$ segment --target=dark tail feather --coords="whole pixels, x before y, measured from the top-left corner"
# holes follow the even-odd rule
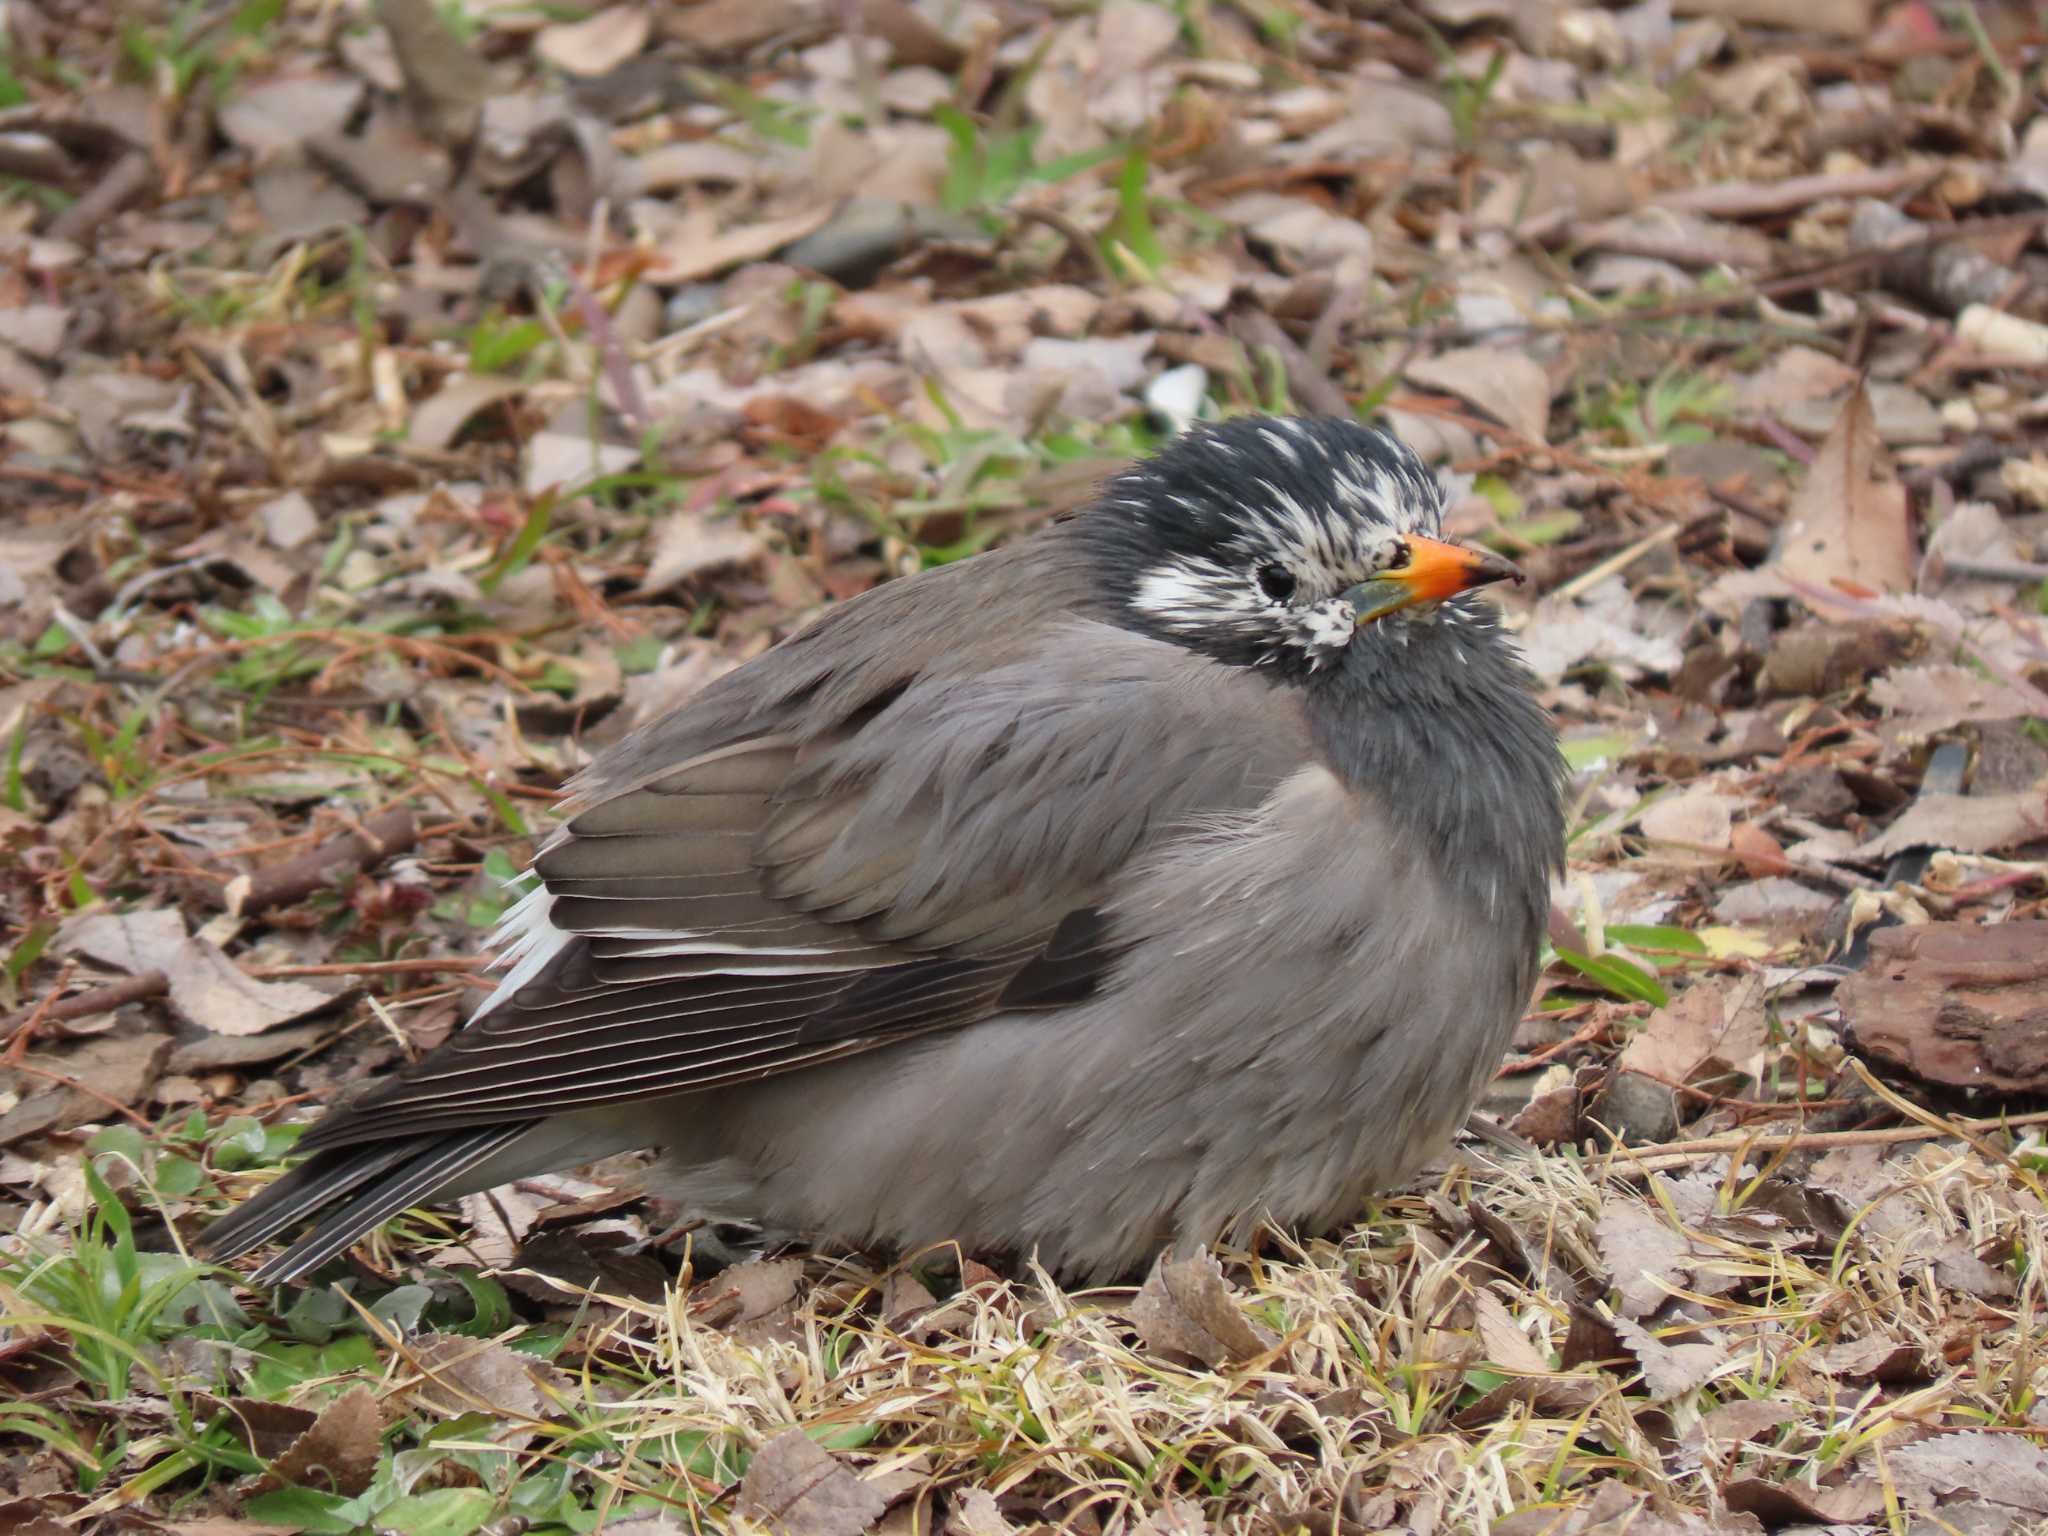
[[[263,1285],[292,1281],[332,1259],[385,1220],[422,1201],[529,1129],[529,1121],[450,1134],[430,1134],[320,1152],[210,1227],[199,1240],[201,1249],[220,1259],[230,1259],[253,1249],[286,1228],[313,1217],[321,1217],[317,1227],[257,1270],[252,1283]]]

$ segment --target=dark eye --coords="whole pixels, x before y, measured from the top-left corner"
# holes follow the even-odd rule
[[[1274,602],[1286,602],[1293,597],[1297,589],[1297,580],[1294,574],[1284,567],[1276,564],[1270,564],[1259,568],[1256,577],[1259,587],[1265,596]]]

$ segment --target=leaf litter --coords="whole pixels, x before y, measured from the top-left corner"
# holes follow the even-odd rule
[[[2044,1518],[2030,1335],[2042,1262],[2038,941],[2048,887],[2048,495],[2041,466],[2043,45],[2020,7],[1725,0],[1609,8],[1437,0],[1418,8],[737,4],[11,7],[0,65],[0,924],[0,1450],[21,1529],[703,1529],[1024,1531],[2002,1529]],[[745,1257],[714,1229],[661,1245],[632,1158],[407,1217],[350,1256],[348,1290],[260,1297],[183,1263],[177,1245],[277,1166],[309,1104],[407,1062],[483,996],[477,952],[568,776],[597,749],[844,598],[1026,531],[1185,423],[1231,410],[1355,409],[1396,427],[1450,477],[1452,531],[1518,560],[1533,581],[1505,600],[1572,761],[1572,851],[1540,992],[1484,1109],[1546,1150],[1479,1137],[1338,1234],[1165,1263],[1139,1286],[1069,1294],[1022,1259]]]

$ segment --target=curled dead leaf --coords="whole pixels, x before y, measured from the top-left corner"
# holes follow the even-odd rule
[[[1242,1363],[1272,1349],[1279,1341],[1270,1331],[1247,1318],[1236,1303],[1214,1256],[1205,1252],[1182,1257],[1161,1256],[1130,1307],[1130,1319],[1149,1348],[1187,1355],[1212,1368],[1227,1363]]]
[[[369,1487],[379,1461],[383,1420],[377,1396],[368,1386],[357,1385],[328,1404],[313,1423],[266,1467],[259,1488],[293,1485],[352,1497]]]
[[[735,1504],[735,1512],[758,1522],[778,1536],[861,1536],[884,1512],[888,1501],[799,1429],[789,1429],[767,1442],[748,1464]]]
[[[1787,510],[1780,547],[1773,563],[1781,575],[1825,589],[1839,587],[1862,593],[1907,591],[1911,586],[1916,562],[1907,493],[1894,474],[1879,436],[1869,396],[1861,387],[1849,396],[1834,426],[1816,454],[1807,479]]]

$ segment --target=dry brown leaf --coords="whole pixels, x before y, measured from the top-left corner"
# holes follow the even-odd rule
[[[379,1463],[383,1422],[378,1397],[369,1387],[358,1384],[320,1410],[318,1418],[267,1466],[258,1488],[289,1484],[353,1497],[368,1487]]]
[[[547,1369],[541,1361],[517,1353],[497,1342],[450,1334],[428,1334],[412,1342],[409,1356],[423,1378],[409,1390],[411,1400],[425,1410],[451,1418],[478,1411],[521,1418],[538,1417],[544,1401],[534,1373]]]
[[[886,1510],[887,1500],[799,1429],[790,1429],[769,1440],[754,1456],[742,1479],[734,1512],[761,1523],[778,1536],[861,1536]]]
[[[1547,1375],[1553,1370],[1547,1358],[1522,1331],[1499,1298],[1488,1290],[1479,1290],[1472,1295],[1477,1330],[1487,1363],[1506,1373],[1521,1376]]]
[[[660,594],[715,569],[752,567],[768,554],[768,546],[761,537],[729,517],[713,521],[699,512],[684,510],[669,514],[656,533],[653,551],[640,587],[642,595]]]
[[[228,139],[259,157],[298,147],[316,136],[340,131],[350,120],[365,93],[360,79],[323,74],[273,77],[239,81],[217,112],[218,127]]]
[[[703,0],[697,4],[660,6],[659,19],[666,36],[689,47],[700,56],[713,57],[742,52],[777,37],[817,29],[824,19],[824,8],[813,0]]]
[[[696,209],[663,232],[649,253],[650,259],[643,276],[646,280],[666,285],[676,285],[707,278],[746,262],[761,260],[823,227],[836,211],[828,204],[781,217],[719,230],[714,213]]]
[[[1541,365],[1521,353],[1492,348],[1476,347],[1455,350],[1412,364],[1405,373],[1411,384],[1457,396],[1484,410],[1520,437],[1539,443],[1546,441],[1551,394],[1549,377]]]
[[[1835,425],[1819,448],[1806,481],[1788,508],[1774,567],[1784,577],[1826,588],[1841,585],[1860,592],[1903,592],[1912,585],[1915,557],[1906,490],[1896,479],[1877,433],[1868,393],[1859,388],[1849,396]]]
[[[1177,1258],[1161,1255],[1130,1307],[1130,1320],[1148,1347],[1193,1357],[1211,1368],[1227,1363],[1240,1363],[1269,1351],[1279,1341],[1270,1331],[1246,1317],[1237,1305],[1214,1255],[1204,1252]]]
[[[1959,723],[2048,717],[2048,695],[2020,680],[1999,680],[1959,665],[1939,664],[1897,668],[1869,684],[1868,697],[1894,716],[1887,724],[1888,739],[1913,742],[1952,729]]]
[[[28,1137],[110,1119],[114,1113],[109,1105],[139,1105],[155,1084],[171,1048],[171,1038],[161,1033],[136,1036],[105,1036],[84,1040],[60,1053],[33,1053],[24,1064],[44,1074],[57,1073],[79,1086],[75,1088],[45,1076],[17,1075],[0,1065],[0,1105],[20,1094],[20,1101],[0,1115],[0,1146]]]
[[[1611,1282],[1620,1295],[1622,1316],[1637,1319],[1655,1313],[1670,1297],[1669,1287],[1680,1287],[1689,1279],[1696,1257],[1685,1235],[1672,1227],[1661,1212],[1625,1197],[1609,1196],[1603,1202],[1595,1230],[1597,1242]]]
[[[1547,51],[1553,36],[1562,0],[1423,0],[1419,8],[1432,19],[1455,28],[1462,28],[1484,20],[1498,20],[1511,24],[1522,46],[1534,52]]]
[[[1873,0],[1674,0],[1672,11],[1682,15],[1711,16],[1731,21],[1853,38],[1868,36],[1873,20]]]
[[[1928,1361],[1919,1346],[1873,1335],[1840,1342],[1818,1352],[1814,1362],[1820,1370],[1829,1375],[1851,1380],[1872,1380],[1891,1383],[1924,1377],[1929,1371]]]
[[[1688,1083],[1700,1076],[1751,1068],[1768,1041],[1769,1026],[1761,977],[1751,975],[1732,981],[1710,977],[1698,979],[1666,1007],[1658,1009],[1630,1039],[1617,1062],[1621,1070],[1641,1072],[1667,1082]]]
[[[1595,661],[1625,678],[1675,673],[1683,663],[1684,651],[1678,639],[1684,625],[1646,605],[1637,603],[1622,582],[1607,582],[1576,600],[1554,594],[1541,599],[1520,639],[1528,663],[1540,678],[1554,682],[1585,661]]]
[[[197,937],[187,940],[166,968],[171,1005],[188,1020],[217,1034],[250,1036],[334,1006],[339,997],[309,983],[289,980],[267,981],[249,977],[217,946]]]
[[[415,448],[436,452],[448,450],[469,421],[488,406],[525,392],[529,385],[520,380],[501,376],[459,374],[446,379],[436,393],[413,409],[407,427],[407,443]]]
[[[1800,1409],[1792,1403],[1769,1399],[1736,1399],[1708,1411],[1686,1438],[1694,1443],[1717,1443],[1724,1446],[1735,1445],[1760,1437],[1779,1426],[1800,1417]]]
[[[1901,1490],[1915,1498],[1910,1507],[1925,1510],[1956,1494],[1987,1500],[2008,1511],[2035,1516],[2048,1515],[2048,1452],[2019,1435],[1964,1432],[1939,1434],[1892,1451],[1888,1457],[1888,1468]]]
[[[485,103],[506,87],[495,69],[477,53],[471,50],[445,22],[429,0],[377,0],[375,12],[391,37],[393,55],[404,79],[407,102],[419,131],[437,144],[464,149],[477,134]]]
[[[945,1536],[1011,1536],[1017,1529],[1002,1513],[993,1495],[983,1488],[967,1488],[955,1496],[943,1529]]]
[[[597,76],[610,72],[642,52],[652,31],[652,18],[645,8],[633,5],[617,5],[596,12],[577,22],[557,23],[543,28],[533,41],[534,53],[547,63],[572,75]]]
[[[1625,1317],[1616,1321],[1616,1331],[1643,1368],[1645,1386],[1652,1401],[1667,1402],[1705,1384],[1731,1357],[1724,1344],[1707,1340],[1667,1344],[1642,1324]]]
[[[334,1005],[337,995],[300,981],[261,981],[242,972],[215,943],[185,934],[183,916],[170,909],[151,909],[137,912],[92,913],[65,923],[59,945],[133,974],[159,969],[167,976],[172,1006],[191,1022],[221,1035],[252,1035]]]
[[[1809,347],[1795,345],[1779,349],[1762,369],[1738,381],[1735,398],[1740,409],[1760,415],[1773,416],[1792,406],[1829,398],[1856,385],[1858,373],[1831,355]]]
[[[2048,838],[2048,781],[2025,791],[2002,795],[1969,796],[1934,793],[1920,795],[1881,835],[1854,848],[1854,858],[1873,862],[1913,848],[1934,848],[1966,853],[1996,852]]]
[[[757,1320],[788,1307],[795,1300],[803,1274],[803,1262],[798,1258],[771,1260],[754,1260],[728,1268],[694,1289],[689,1300],[692,1317],[708,1326],[725,1328]]]
[[[259,504],[255,512],[263,527],[265,541],[274,548],[288,551],[302,546],[318,534],[320,527],[319,515],[311,502],[301,491],[289,490]]]
[[[1734,814],[1740,803],[1703,785],[1656,799],[1643,813],[1638,824],[1644,836],[1654,842],[1669,842],[1708,848],[1728,848],[1731,842]]]
[[[593,441],[590,435],[559,431],[538,432],[529,443],[521,482],[528,495],[539,495],[551,490],[573,491],[595,479],[623,472],[639,462],[643,450],[637,446]]]

